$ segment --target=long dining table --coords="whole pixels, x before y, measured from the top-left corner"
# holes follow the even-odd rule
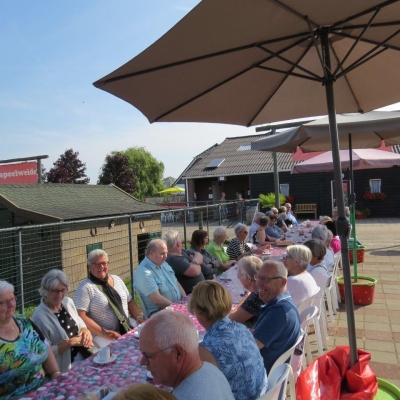
[[[119,388],[123,388],[135,383],[153,381],[148,377],[146,367],[139,364],[142,356],[139,347],[139,341],[137,337],[137,327],[131,331],[109,344],[111,354],[117,356],[114,362],[99,365],[94,362],[94,355],[88,358],[34,392],[26,395],[23,399],[52,400],[79,400],[85,393],[98,391],[103,386],[112,385]],[[215,278],[228,289],[232,297],[233,309],[241,302],[247,294],[238,279],[236,265]],[[298,245],[310,239],[310,231],[315,223],[305,224],[292,228],[286,235],[286,240]],[[174,311],[182,312],[190,317],[197,328],[201,337],[204,333],[204,329],[193,315],[188,312],[187,305],[190,295],[172,304]],[[281,260],[286,252],[286,247],[272,244],[271,249],[257,255],[264,260]]]

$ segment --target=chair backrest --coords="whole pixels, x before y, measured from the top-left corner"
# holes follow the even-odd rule
[[[314,306],[310,306],[301,312],[300,317],[301,329],[306,332],[306,329],[310,321],[317,315],[318,315],[319,310],[318,307]]]
[[[298,313],[301,314],[302,312],[302,311],[311,306],[314,304],[315,296],[318,294],[319,290],[319,286],[318,289],[315,294],[310,297],[306,299],[301,303],[297,306]]]
[[[135,294],[136,294],[140,302],[141,308],[143,313],[144,319],[148,319],[148,313],[146,309],[145,305],[141,296],[139,292],[139,291],[134,288],[133,289],[133,298]]]
[[[262,396],[257,400],[284,400],[286,395],[286,391],[287,383],[291,370],[290,364],[282,364],[275,369],[268,377],[268,391]]]
[[[295,344],[290,348],[283,353],[275,362],[271,368],[269,374],[270,374],[279,366],[283,364],[289,359],[289,363],[290,365],[290,360],[293,354],[296,347],[303,341],[304,337],[304,333],[302,330],[301,333]]]

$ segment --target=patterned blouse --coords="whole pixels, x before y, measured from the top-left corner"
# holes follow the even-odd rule
[[[17,339],[13,341],[6,340],[0,337],[0,399],[6,399],[10,397],[24,394],[40,386],[44,379],[44,372],[42,366],[48,355],[48,348],[40,334],[38,333],[30,320],[21,315],[15,315],[14,320],[19,327],[20,333]]]
[[[247,328],[242,324],[230,320],[226,317],[214,323],[207,331],[202,342],[199,345],[204,347],[211,352],[218,364],[219,368],[228,380],[236,400],[248,400],[257,399],[266,392],[268,383],[262,357],[253,336]]]
[[[266,304],[259,298],[258,291],[252,291],[244,301],[241,306],[242,309],[247,312],[253,315],[253,317],[248,321],[246,321],[246,326],[251,327],[253,326],[262,311],[262,307]]]
[[[251,249],[247,244],[243,242],[239,242],[238,238],[233,238],[235,239],[232,239],[228,246],[227,251],[228,257],[229,255],[230,260],[237,260],[239,256],[240,256],[244,253],[252,251],[251,250]]]

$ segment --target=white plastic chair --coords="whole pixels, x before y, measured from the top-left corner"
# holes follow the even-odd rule
[[[290,380],[292,375],[292,369],[290,365],[285,363],[279,366],[269,375],[268,380],[268,391],[262,396],[257,400],[284,400],[286,397],[286,389],[288,380]],[[295,400],[295,394],[294,397],[293,398],[291,394],[291,399]]]
[[[316,306],[310,306],[301,312],[300,317],[301,328],[304,332],[304,342],[302,358],[302,365],[303,369],[309,364],[313,361],[312,357],[310,344],[308,334],[308,330],[310,322],[317,316],[319,311]],[[294,379],[296,383],[297,378],[295,370],[294,373]],[[307,356],[307,362],[305,361]]]
[[[340,253],[337,258],[335,254],[335,261],[333,269],[332,274],[328,282],[328,284],[325,290],[325,296],[328,308],[331,323],[334,323],[334,315],[339,307],[337,300],[336,283],[336,279],[338,267],[341,257]]]
[[[315,297],[318,293],[319,291],[319,287],[316,288],[318,288],[315,294],[306,299],[301,303],[297,306],[298,313],[301,314],[302,312],[302,311],[311,306],[314,305]]]

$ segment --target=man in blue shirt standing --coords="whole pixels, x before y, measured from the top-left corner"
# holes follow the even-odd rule
[[[262,356],[264,360],[264,365],[268,374],[276,360],[287,350],[295,344],[300,334],[300,321],[298,312],[286,287],[287,281],[287,268],[280,262],[270,260],[264,263],[255,277],[260,299],[266,304],[253,328],[253,334]]]
[[[134,276],[134,287],[140,296],[142,300],[148,316],[164,308],[186,296],[185,292],[177,280],[174,271],[165,261],[167,257],[168,253],[166,242],[160,239],[155,239],[150,241],[146,250],[146,256],[140,264]]]

